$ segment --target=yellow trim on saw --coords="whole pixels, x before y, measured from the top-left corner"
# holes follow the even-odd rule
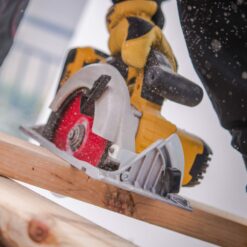
[[[190,173],[192,167],[198,154],[202,154],[204,149],[202,141],[195,136],[189,134],[184,131],[180,130],[173,124],[160,115],[161,110],[160,106],[150,102],[141,97],[141,93],[143,80],[143,72],[139,72],[132,95],[131,99],[131,103],[138,111],[142,113],[142,116],[140,120],[138,130],[136,136],[136,152],[140,153],[142,151],[150,145],[159,139],[163,138],[165,139],[174,133],[178,134],[181,141],[183,147],[185,163],[184,166],[184,172],[183,185],[187,185],[191,181],[192,177]]]
[[[64,69],[63,77],[61,79],[60,84],[59,82],[60,87],[63,86],[68,79],[69,78],[86,64],[90,64],[94,63],[98,61],[105,61],[105,58],[97,54],[95,50],[93,48],[89,47],[84,47],[86,48],[76,48],[74,49],[75,53],[75,56],[73,60],[68,62],[68,61],[65,62]]]

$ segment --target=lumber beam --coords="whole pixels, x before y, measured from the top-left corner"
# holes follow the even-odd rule
[[[4,134],[0,132],[0,174],[15,179],[67,196],[107,209],[156,225],[202,240],[207,241],[222,246],[247,246],[247,224],[246,220],[225,213],[220,211],[195,202],[191,202],[193,209],[192,213],[188,211],[133,193],[127,192],[102,182],[91,179],[82,172],[73,168],[67,163],[43,148]]]
[[[109,232],[85,219],[44,198],[30,190],[11,180],[6,178],[0,177],[0,246],[11,247],[13,246],[18,247],[52,246],[67,247],[71,246],[75,247],[92,246],[105,246],[103,247],[113,246],[130,247],[134,245]]]

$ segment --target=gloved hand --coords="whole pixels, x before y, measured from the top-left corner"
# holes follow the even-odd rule
[[[120,54],[124,62],[128,65],[139,69],[143,68],[146,64],[148,56],[152,48],[161,52],[166,55],[174,71],[176,71],[177,67],[175,57],[169,44],[161,31],[164,23],[164,17],[160,9],[160,5],[157,1],[137,0],[133,1],[129,0],[130,1],[121,1],[116,3],[109,11],[107,17],[107,25],[110,35],[109,48],[113,56]]]

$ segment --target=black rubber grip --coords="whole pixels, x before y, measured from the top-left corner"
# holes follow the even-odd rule
[[[181,104],[189,106],[194,106],[198,105],[201,101],[203,97],[203,90],[197,85],[191,81],[182,76],[178,74],[173,72],[167,68],[164,68],[164,66],[152,66],[146,71],[145,75],[145,79],[144,83],[147,90],[159,96]]]

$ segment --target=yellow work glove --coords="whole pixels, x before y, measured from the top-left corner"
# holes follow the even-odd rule
[[[107,26],[110,34],[109,43],[109,48],[113,56],[120,54],[123,60],[127,65],[140,69],[144,67],[151,49],[153,48],[165,54],[169,61],[174,71],[176,71],[176,62],[175,57],[170,46],[159,27],[153,23],[152,18],[155,14],[158,8],[158,4],[154,1],[140,0],[128,0],[130,1],[125,1],[115,4],[109,11],[107,17]]]

